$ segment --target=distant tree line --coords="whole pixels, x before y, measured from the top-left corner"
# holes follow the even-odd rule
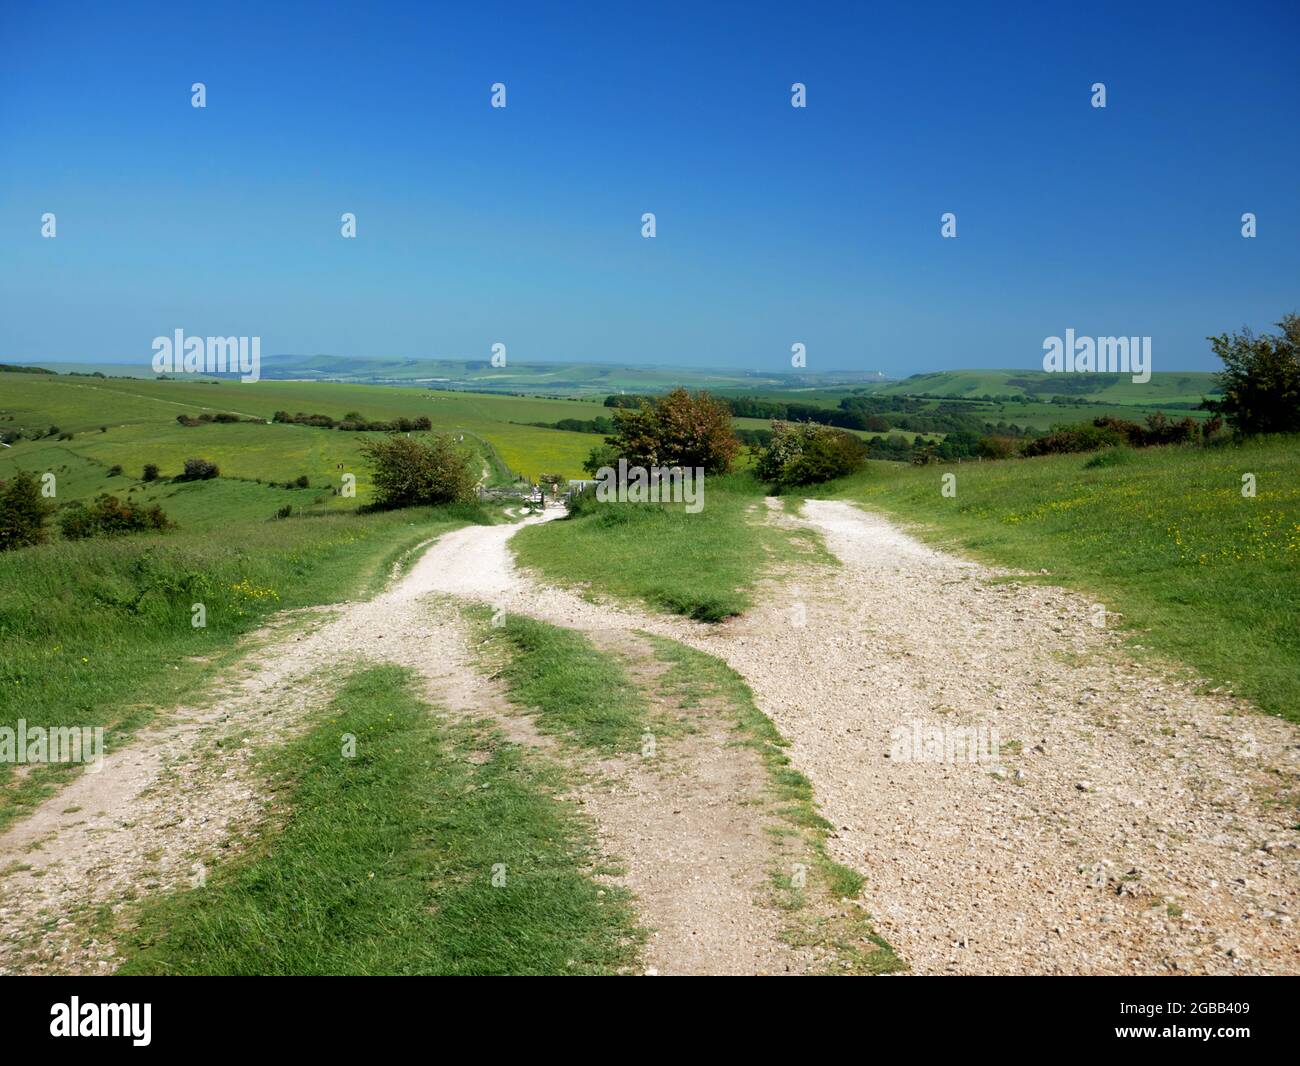
[[[324,414],[309,414],[301,412],[294,414],[281,410],[274,413],[272,423],[295,424],[348,431],[391,432],[405,432],[428,431],[433,428],[429,416],[419,416],[415,418],[400,417],[392,420],[369,420],[358,412],[348,412],[340,420]]]

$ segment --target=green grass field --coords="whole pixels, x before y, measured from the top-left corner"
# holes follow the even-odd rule
[[[588,512],[521,530],[510,542],[521,563],[537,569],[554,580],[605,595],[642,600],[656,609],[712,623],[743,612],[750,604],[753,589],[771,567],[795,557],[813,557],[825,563],[811,539],[778,530],[763,521],[762,485],[744,473],[705,479],[704,506],[697,514],[687,514],[681,505],[613,503],[594,505]]]
[[[503,740],[486,723],[445,724],[414,694],[411,679],[396,667],[380,666],[357,673],[340,689],[328,716],[305,737],[271,754],[267,768],[285,816],[282,828],[265,827],[240,858],[211,872],[206,885],[146,903],[139,926],[130,935],[121,974],[208,975],[542,975],[612,974],[635,960],[638,935],[625,891],[595,882],[586,871],[595,854],[588,829],[557,796],[570,785],[555,767]],[[347,732],[357,737],[355,757],[342,757],[341,736]],[[491,755],[481,765],[466,758],[472,752]]]
[[[1162,403],[1196,403],[1214,391],[1214,375],[1209,372],[1185,371],[1153,371],[1149,382],[1135,383],[1130,375],[1097,374],[1093,375],[1052,374],[1039,370],[995,370],[956,370],[914,375],[903,380],[884,383],[874,390],[881,395],[905,395],[926,394],[960,398],[1014,394],[1048,398],[1055,395],[1076,396],[1117,405],[1158,405]]]
[[[0,381],[0,428],[47,429],[50,425],[74,434],[72,441],[24,440],[0,452],[0,478],[19,467],[44,471],[74,455],[105,469],[119,463],[129,478],[138,478],[144,462],[157,463],[165,477],[179,473],[185,457],[200,456],[217,462],[225,476],[285,481],[306,473],[316,487],[338,486],[342,472],[357,474],[358,501],[368,496],[358,449],[364,435],[290,424],[208,424],[186,428],[175,421],[178,414],[225,413],[268,419],[278,410],[326,414],[337,419],[354,410],[373,420],[428,415],[435,430],[463,433],[488,442],[511,470],[534,478],[542,472],[582,477],[581,464],[601,436],[535,427],[525,423],[592,417],[603,408],[576,401],[433,391],[429,389],[302,382],[263,381],[258,383],[95,379],[6,373]]]
[[[1077,455],[930,467],[875,463],[862,475],[833,487],[833,495],[888,512],[910,523],[927,539],[997,563],[1030,571],[1049,570],[1051,582],[1082,590],[1121,615],[1123,625],[1140,636],[1140,644],[1184,662],[1274,714],[1300,721],[1300,497],[1300,440],[1283,438],[1216,448],[1162,448],[1120,453],[1125,462],[1093,467],[1091,455]],[[956,473],[957,496],[945,499],[939,492],[943,473]],[[1255,474],[1258,495],[1242,498],[1242,475]]]

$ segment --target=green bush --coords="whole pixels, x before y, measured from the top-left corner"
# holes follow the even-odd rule
[[[360,449],[371,467],[375,506],[382,509],[467,502],[474,500],[477,481],[475,455],[448,434],[432,434],[424,437],[392,436],[363,441]]]
[[[10,550],[41,543],[46,539],[45,522],[54,505],[41,496],[40,485],[36,475],[25,471],[20,471],[0,488],[0,551]]]
[[[185,459],[183,473],[175,480],[184,481],[191,481],[212,479],[219,476],[219,469],[217,464],[202,458]]]
[[[865,466],[868,450],[865,442],[853,434],[821,424],[773,421],[771,442],[756,451],[756,471],[758,476],[781,487],[801,486],[820,483],[853,473]]]
[[[175,527],[158,505],[146,507],[128,501],[124,502],[112,495],[101,494],[90,506],[77,502],[65,509],[58,518],[59,527],[65,539],[74,540],[141,532],[159,532]]]

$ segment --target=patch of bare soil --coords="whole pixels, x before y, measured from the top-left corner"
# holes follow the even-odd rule
[[[782,939],[782,915],[771,906],[773,870],[787,864],[778,838],[765,831],[777,823],[761,801],[770,788],[766,772],[755,750],[734,746],[734,724],[726,709],[706,700],[684,711],[656,685],[663,668],[645,640],[627,632],[595,634],[596,644],[625,663],[638,688],[650,698],[652,722],[669,723],[666,730],[652,723],[639,754],[600,759],[588,772],[575,798],[594,820],[604,853],[625,872],[609,880],[632,890],[641,919],[651,928],[645,951],[646,972],[661,975],[778,975],[803,973],[821,963],[812,950],[793,948]]]

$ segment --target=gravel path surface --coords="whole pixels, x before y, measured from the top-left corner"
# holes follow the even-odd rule
[[[884,520],[842,503],[808,501],[803,513],[843,566],[813,568],[767,584],[751,614],[715,627],[590,601],[515,571],[507,543],[517,526],[469,527],[442,536],[388,593],[312,615],[314,629],[270,643],[220,699],[170,717],[0,836],[0,972],[102,972],[113,964],[113,945],[84,934],[86,914],[137,894],[187,882],[230,835],[270,815],[248,753],[300,729],[327,700],[350,659],[388,660],[414,667],[427,681],[431,698],[453,712],[487,713],[518,724],[519,714],[477,673],[457,611],[436,608],[435,592],[473,599],[601,636],[640,629],[677,639],[724,659],[750,682],[760,707],[792,743],[791,759],[811,780],[825,814],[837,828],[831,854],[868,877],[866,899],[880,930],[917,973],[1300,973],[1295,815],[1300,729],[1131,660],[1115,634],[1094,626],[1089,602],[1057,588],[993,581],[1006,575],[929,549]],[[727,927],[770,935],[763,918],[740,912],[709,918],[710,899],[752,905],[746,891],[711,892],[706,877],[686,907],[664,905],[646,920],[686,937],[692,923],[713,922],[683,970],[786,971],[789,962],[765,951],[728,951]],[[623,787],[653,797],[662,792],[657,781],[624,778]],[[652,871],[654,857],[643,850],[630,866]],[[682,853],[692,857],[709,843],[684,841]]]
[[[1300,874],[1294,811],[1300,765],[1300,729],[1131,659],[1116,634],[1095,626],[1091,603],[1073,593],[1037,584],[994,582],[1005,574],[932,550],[883,519],[839,502],[807,501],[803,515],[844,565],[769,585],[751,614],[716,627],[595,603],[515,574],[506,544],[510,529],[452,533],[421,564],[439,567],[434,586],[581,630],[644,628],[722,657],[748,680],[762,709],[792,743],[793,764],[810,777],[826,816],[839,828],[832,855],[868,876],[866,897],[879,929],[917,973],[1300,973],[1300,938],[1295,921]]]

